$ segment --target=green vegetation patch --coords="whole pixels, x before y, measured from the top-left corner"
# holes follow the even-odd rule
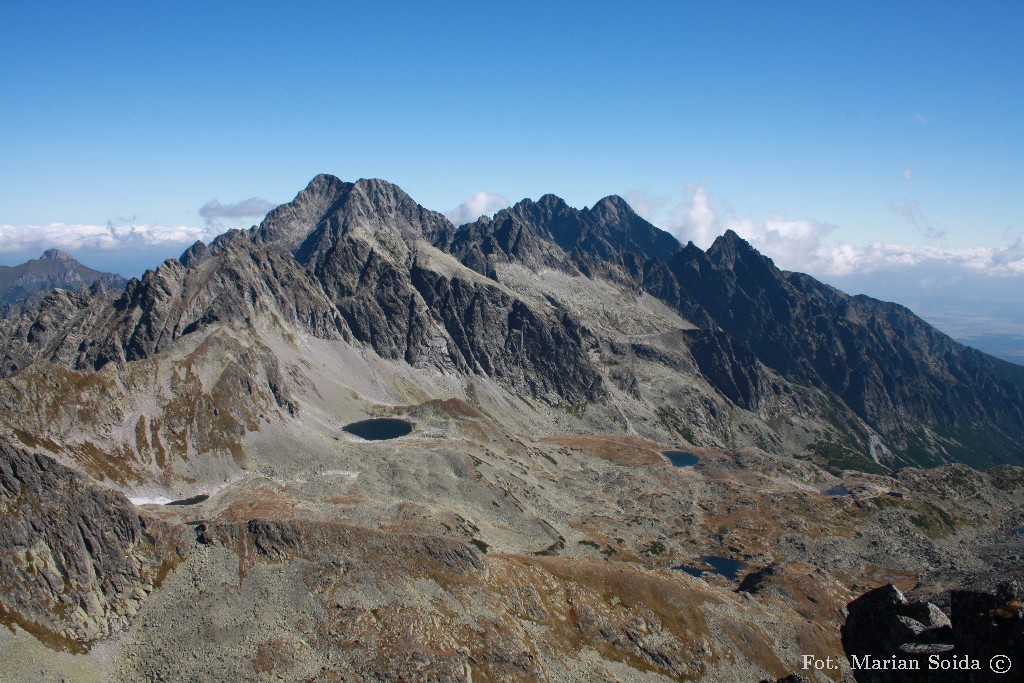
[[[642,552],[653,555],[659,555],[663,554],[666,550],[665,545],[661,541],[657,540],[650,543]]]
[[[565,539],[560,536],[558,540],[543,550],[532,553],[536,556],[551,556],[555,555],[565,547]]]
[[[660,421],[671,431],[681,436],[691,444],[695,444],[695,436],[691,428],[684,422],[682,418],[676,410],[668,407],[662,406],[657,409],[657,415]]]
[[[897,507],[902,508],[910,512],[909,520],[931,538],[935,539],[945,537],[954,532],[956,528],[956,520],[941,508],[927,501],[914,499],[897,499],[886,497],[879,497],[872,500],[876,507],[880,509]]]
[[[811,447],[815,456],[823,461],[835,471],[849,469],[878,474],[887,474],[889,470],[873,460],[849,441],[839,441],[822,439],[815,442]]]

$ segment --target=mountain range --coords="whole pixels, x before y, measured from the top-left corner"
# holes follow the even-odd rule
[[[194,244],[181,258],[128,283],[121,295],[54,293],[24,315],[3,325],[4,374],[11,375],[42,359],[78,371],[150,357],[201,327],[252,323],[254,317],[322,339],[340,339],[415,368],[470,380],[484,377],[514,395],[555,405],[622,414],[619,427],[642,434],[669,434],[697,445],[748,444],[829,463],[881,470],[954,461],[978,465],[1024,462],[1024,369],[956,343],[901,306],[842,293],[803,274],[782,271],[730,230],[705,251],[683,244],[639,217],[620,197],[607,197],[588,209],[576,210],[554,195],[528,200],[459,228],[417,204],[397,186],[376,179],[350,183],[319,175],[291,202],[272,211],[258,228],[224,234],[210,245]],[[656,383],[639,381],[637,371],[662,378]],[[52,252],[37,263],[65,262]]]
[[[0,639],[50,675],[89,662],[98,678],[141,680],[178,675],[190,680],[342,680],[666,680],[780,677],[799,668],[785,653],[841,654],[842,606],[860,591],[888,582],[944,587],[1013,576],[1020,564],[1002,560],[1024,521],[1024,368],[960,345],[899,305],[845,294],[804,274],[783,271],[730,230],[705,251],[655,228],[615,195],[580,210],[549,194],[458,227],[382,179],[347,182],[322,174],[252,229],[230,231],[123,285],[51,291],[0,323],[0,509],[9,523],[0,532],[0,616],[13,634]],[[401,420],[411,434],[378,442],[351,435],[345,425],[377,417]],[[119,654],[101,664],[85,651],[116,640]],[[695,462],[675,467],[665,454],[685,451]]]

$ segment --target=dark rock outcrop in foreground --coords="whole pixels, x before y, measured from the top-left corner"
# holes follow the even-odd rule
[[[842,642],[857,681],[864,683],[885,683],[903,681],[933,681],[970,682],[1018,680],[1024,667],[1024,583],[1018,580],[1001,584],[994,593],[962,590],[952,590],[950,597],[950,614],[948,618],[935,604],[908,601],[895,586],[887,585],[864,594],[848,605],[849,614],[842,632]],[[992,671],[993,658],[1006,657],[1010,668],[1002,673]],[[896,669],[897,662],[913,668]]]
[[[42,454],[30,454],[0,441],[0,588],[0,614],[56,649],[84,650],[83,645],[122,630],[136,614],[145,598],[177,556],[170,532],[161,523],[148,521],[122,494],[92,483],[83,475]]]

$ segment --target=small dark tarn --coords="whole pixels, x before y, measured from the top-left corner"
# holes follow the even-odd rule
[[[1022,529],[1017,529],[1016,532],[1019,536],[1020,535],[1024,536],[1024,528],[1020,528]]]
[[[194,505],[206,501],[210,496],[206,494],[200,494],[189,498],[173,501],[166,503],[166,505],[185,506]]]
[[[673,568],[699,578],[706,572],[717,574],[731,581],[736,579],[740,570],[744,568],[745,564],[741,561],[719,556],[706,556],[701,558],[701,561],[711,566],[712,569],[689,567],[684,565],[680,565]]]
[[[839,484],[825,491],[825,495],[832,497],[839,497],[849,495],[850,491],[848,487],[844,484]]]
[[[668,450],[663,452],[663,453],[675,467],[688,467],[696,465],[699,461],[699,459],[696,455],[684,451],[674,450]]]
[[[379,418],[360,421],[346,425],[343,430],[366,440],[385,440],[394,439],[409,434],[414,426],[409,421],[392,418]]]

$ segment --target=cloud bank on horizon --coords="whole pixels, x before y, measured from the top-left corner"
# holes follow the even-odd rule
[[[201,227],[187,226],[119,225],[109,222],[104,225],[54,223],[42,226],[16,226],[0,224],[0,253],[41,252],[49,248],[58,248],[66,251],[87,250],[122,250],[129,251],[134,248],[171,247],[178,245],[189,245],[198,240],[208,241],[224,230],[220,227],[212,226]]]
[[[54,223],[46,225],[27,225],[19,226],[0,224],[0,254],[40,253],[49,248],[58,248],[66,251],[91,250],[107,251],[160,248],[179,248],[200,241],[208,242],[241,219],[254,218],[261,219],[276,205],[260,197],[252,197],[235,203],[223,204],[215,198],[207,202],[196,211],[206,221],[203,227],[182,225],[176,226],[138,225],[132,220],[110,220],[104,225]]]
[[[689,186],[682,201],[666,209],[669,202],[666,198],[650,197],[639,191],[627,194],[626,198],[640,215],[671,233],[684,244],[689,241],[704,249],[708,248],[718,236],[730,228],[784,269],[803,272],[820,277],[840,277],[886,270],[945,267],[971,274],[993,276],[1024,276],[1024,234],[1006,247],[983,246],[963,248],[949,248],[926,245],[908,246],[876,242],[857,244],[827,240],[837,227],[808,218],[791,218],[781,215],[759,220],[735,215],[732,209],[716,209],[704,181]],[[924,236],[931,239],[941,238],[946,230],[937,228],[926,218],[916,201],[891,207]]]

